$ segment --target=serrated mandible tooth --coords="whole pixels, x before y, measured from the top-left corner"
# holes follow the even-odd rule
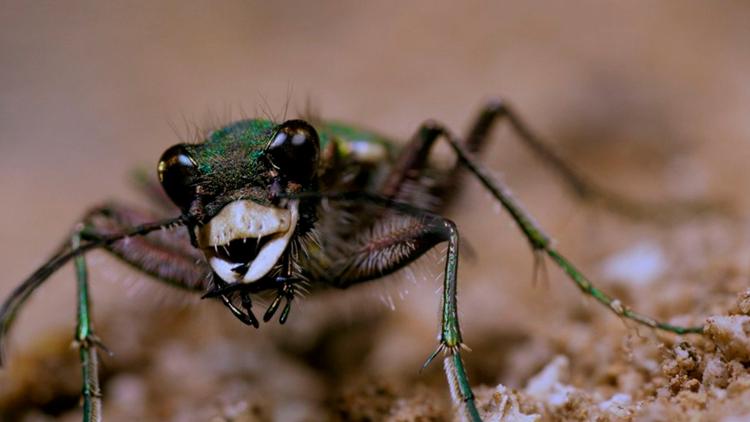
[[[249,267],[247,263],[243,264],[241,264],[237,266],[232,268],[232,271],[240,275],[240,276],[244,276],[247,272]]]

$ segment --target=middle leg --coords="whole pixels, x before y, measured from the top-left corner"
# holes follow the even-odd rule
[[[421,126],[412,140],[407,146],[380,192],[386,198],[400,200],[401,189],[406,181],[415,180],[424,169],[428,154],[437,139],[442,138],[446,140],[457,155],[460,165],[477,178],[480,182],[506,210],[511,216],[525,236],[535,255],[542,254],[549,256],[566,274],[582,292],[590,296],[619,316],[632,320],[644,325],[678,334],[695,333],[702,333],[703,326],[683,327],[663,322],[636,312],[624,306],[621,301],[608,295],[593,285],[589,279],[566,258],[553,247],[548,237],[541,228],[510,193],[509,189],[491,177],[488,171],[482,167],[468,150],[478,149],[481,143],[482,130],[476,130],[470,142],[464,142],[454,137],[448,130],[438,123],[430,121]],[[481,116],[477,126],[483,126]]]
[[[558,265],[583,293],[587,294],[619,316],[630,319],[646,326],[678,334],[697,333],[703,333],[703,326],[686,327],[678,326],[663,322],[636,312],[624,306],[621,301],[608,295],[593,285],[589,279],[565,257],[553,247],[548,237],[541,228],[510,193],[508,189],[490,176],[489,172],[481,166],[468,150],[469,146],[456,138],[449,131],[439,124],[434,122],[428,122],[419,129],[418,136],[429,136],[431,140],[422,140],[423,144],[432,145],[438,137],[444,138],[456,154],[460,164],[476,177],[479,181],[505,209],[511,216],[521,230],[535,254],[542,253],[548,256]]]

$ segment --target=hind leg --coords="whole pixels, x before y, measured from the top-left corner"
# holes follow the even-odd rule
[[[683,200],[667,199],[654,202],[644,202],[609,191],[583,175],[578,169],[566,161],[541,138],[509,104],[499,98],[487,103],[480,112],[468,133],[463,145],[469,154],[476,154],[486,142],[491,131],[496,125],[507,121],[517,138],[526,146],[580,199],[596,203],[613,212],[632,219],[672,223],[677,219],[693,218],[697,215],[718,214],[730,214],[731,208],[722,200]]]

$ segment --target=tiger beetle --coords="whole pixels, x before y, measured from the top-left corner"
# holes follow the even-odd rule
[[[54,272],[73,259],[77,278],[77,325],[75,340],[79,348],[83,379],[83,421],[101,420],[102,398],[99,381],[97,349],[103,347],[93,330],[85,252],[101,248],[157,280],[219,301],[244,324],[259,328],[253,297],[264,292],[273,298],[260,317],[266,323],[278,313],[281,325],[288,320],[296,296],[310,285],[344,288],[379,279],[403,268],[437,245],[447,241],[438,345],[422,367],[442,355],[453,402],[464,419],[482,421],[460,354],[464,345],[458,318],[457,299],[459,232],[455,223],[439,214],[440,206],[450,199],[451,185],[462,170],[477,179],[511,216],[529,243],[538,266],[547,255],[582,291],[620,316],[647,326],[678,334],[701,333],[704,327],[680,327],[637,313],[592,285],[582,272],[554,248],[548,236],[502,185],[475,159],[496,123],[506,120],[522,142],[551,167],[580,197],[597,199],[613,208],[637,210],[632,203],[607,194],[582,176],[552,151],[506,103],[497,100],[487,103],[463,140],[435,121],[423,123],[409,142],[402,146],[370,131],[330,121],[248,119],[235,122],[210,132],[202,143],[182,143],[166,149],[158,164],[158,176],[163,192],[154,181],[149,187],[152,197],[180,215],[152,222],[147,213],[114,202],[91,209],[52,257],[11,293],[0,308],[0,348],[15,317],[27,298]],[[439,168],[429,163],[430,153],[438,140],[445,140],[457,158],[452,166]]]

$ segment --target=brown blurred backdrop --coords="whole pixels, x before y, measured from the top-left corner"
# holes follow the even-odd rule
[[[426,118],[436,118],[462,131],[483,101],[495,95],[509,100],[539,132],[591,177],[616,190],[642,198],[715,196],[729,198],[744,210],[746,163],[750,157],[750,24],[750,7],[743,1],[517,2],[158,2],[4,2],[0,8],[0,237],[2,241],[0,295],[4,296],[43,261],[88,206],[109,198],[144,201],[130,186],[128,176],[135,166],[153,168],[162,151],[189,134],[185,126],[270,111],[281,113],[289,101],[290,116],[303,111],[308,103],[322,116],[360,123],[403,140]],[[550,286],[531,287],[531,256],[515,228],[471,182],[468,191],[450,212],[479,256],[463,262],[461,300],[468,345],[497,342],[507,348],[545,335],[584,302],[554,269]],[[579,203],[514,140],[507,128],[499,130],[483,161],[499,172],[564,250],[595,276],[598,262],[609,253],[651,235],[655,226],[623,222]],[[11,356],[17,356],[50,332],[72,333],[74,308],[72,269],[66,267],[30,301],[13,332]],[[386,330],[383,342],[419,338],[399,350],[408,357],[395,368],[417,369],[432,347],[437,320],[435,286],[424,282],[385,317],[393,324],[412,320],[413,331]],[[111,313],[110,306],[135,312],[159,304],[116,281],[136,277],[129,270],[98,254],[91,262],[102,281],[93,281],[97,317]],[[513,382],[508,369],[475,351],[468,356],[477,383]],[[365,371],[389,373],[390,351],[370,352]],[[586,310],[619,330],[619,321],[589,303]],[[237,324],[219,308],[217,317],[204,325]],[[378,303],[377,295],[353,296],[352,300]],[[190,309],[213,307],[203,302]],[[522,383],[527,372],[513,380]]]

